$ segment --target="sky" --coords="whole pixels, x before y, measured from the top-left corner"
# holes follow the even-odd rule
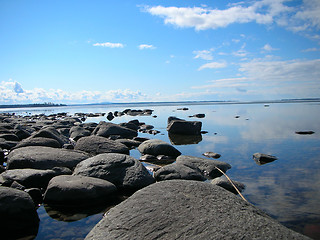
[[[320,0],[260,0],[240,1],[212,0],[208,1],[194,0],[137,0],[0,0],[0,104],[37,103],[49,102],[70,104],[75,103],[168,101],[222,101],[226,100],[245,101],[320,97]]]

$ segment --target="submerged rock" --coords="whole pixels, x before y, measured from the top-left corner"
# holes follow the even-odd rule
[[[238,194],[237,190],[234,187],[230,182],[230,181],[225,178],[220,177],[212,180],[211,183],[221,187],[235,194]],[[231,180],[237,189],[241,192],[245,189],[245,185],[240,182]]]
[[[212,184],[195,181],[172,180],[153,184],[137,192],[123,202],[109,210],[105,216],[90,232],[85,239],[90,240],[115,239],[119,240],[126,239],[212,239],[308,239],[308,238],[285,227],[257,208],[225,190]]]
[[[217,153],[211,152],[207,152],[203,153],[203,155],[209,158],[215,158],[216,159],[221,157],[221,155]]]

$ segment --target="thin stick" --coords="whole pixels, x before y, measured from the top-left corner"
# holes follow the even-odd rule
[[[249,203],[240,192],[237,187],[236,187],[232,181],[227,175],[227,174],[223,172],[220,168],[216,167],[215,168],[221,172],[228,180],[232,185],[243,200],[244,200],[248,203]]]

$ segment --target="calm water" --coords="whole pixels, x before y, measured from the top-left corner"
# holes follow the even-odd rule
[[[135,119],[155,126],[161,133],[157,135],[138,134],[142,137],[155,138],[170,142],[185,155],[201,157],[204,152],[211,151],[222,154],[220,160],[230,163],[232,167],[227,173],[229,177],[246,185],[243,195],[248,201],[257,206],[288,227],[314,238],[320,238],[320,120],[320,103],[287,103],[275,104],[271,103],[269,107],[262,104],[234,104],[166,106],[130,106],[131,109],[153,109],[157,119],[150,116],[124,116],[116,118],[111,122],[118,123],[125,122]],[[41,221],[38,235],[36,239],[82,239],[98,221],[102,218],[103,210],[94,208],[91,213],[67,212],[59,211],[41,206],[38,210]],[[203,138],[190,140],[189,144],[180,145],[179,139],[170,139],[166,130],[167,119],[169,116],[202,121],[202,129],[209,132],[201,136]],[[85,107],[68,107],[48,109],[23,109],[15,112],[25,114],[68,112],[72,114],[77,112],[92,113],[115,111],[123,111],[127,106],[100,106]],[[252,158],[252,153],[260,152],[277,156],[279,160],[263,165],[257,165]],[[295,131],[310,130],[316,132],[311,135],[297,135]],[[206,117],[202,119],[189,118],[188,116],[198,113],[205,113]],[[87,118],[87,122],[107,121],[105,117]],[[141,155],[136,150],[132,150],[131,155],[137,158]],[[181,107],[189,107],[188,111],[176,110]]]

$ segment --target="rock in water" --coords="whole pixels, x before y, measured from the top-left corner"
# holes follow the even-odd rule
[[[115,185],[105,180],[90,177],[82,176],[61,175],[53,178],[49,181],[48,187],[44,195],[44,202],[65,205],[90,205],[104,202],[112,200],[117,189]]]
[[[11,188],[5,187],[0,187],[0,211],[1,235],[1,239],[33,239],[37,235],[39,224],[39,218],[33,201],[29,194],[23,191]]]
[[[74,175],[77,175],[93,177],[103,179],[115,184],[118,189],[130,190],[136,190],[142,188],[151,184],[155,182],[154,178],[150,175],[147,169],[136,159],[130,156],[124,154],[114,153],[105,153],[90,158],[78,164],[74,171]]]
[[[277,160],[277,157],[271,155],[260,153],[254,153],[253,156],[254,161],[259,165],[262,165]]]
[[[111,209],[105,216],[90,232],[86,237],[85,240],[132,239],[157,239],[161,240],[174,239],[284,239],[309,239],[283,226],[252,205],[247,203],[233,194],[217,186],[207,183],[195,181],[171,180],[153,184],[137,192],[123,202]]]
[[[164,155],[174,157],[181,155],[181,152],[179,151],[174,147],[168,143],[165,142],[161,140],[156,139],[153,139],[145,141],[139,145],[138,149],[140,153],[144,154],[148,154],[156,156],[160,155]]]

